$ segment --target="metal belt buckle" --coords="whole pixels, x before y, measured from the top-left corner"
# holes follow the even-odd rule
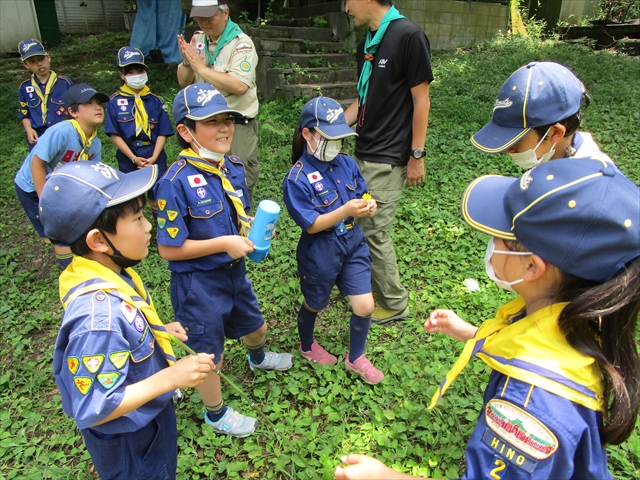
[[[141,147],[143,146],[143,142],[140,140],[134,140],[132,144],[135,147]]]

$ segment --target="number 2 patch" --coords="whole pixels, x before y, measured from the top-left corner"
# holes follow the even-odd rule
[[[495,480],[501,480],[506,472],[509,465],[502,459],[498,456],[494,456],[494,461],[488,474],[487,473],[487,478]]]

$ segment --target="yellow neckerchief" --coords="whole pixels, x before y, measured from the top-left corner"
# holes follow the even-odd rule
[[[499,308],[495,318],[483,323],[472,340],[467,341],[460,356],[443,381],[432,399],[429,409],[434,408],[440,398],[473,356],[477,354],[489,367],[502,373],[550,392],[593,410],[604,411],[602,374],[594,358],[582,354],[569,345],[557,324],[557,319],[567,303],[558,303],[545,307],[511,324],[511,319],[525,309],[525,303],[521,296]]]
[[[129,97],[134,97],[134,106],[133,111],[135,123],[135,134],[137,138],[143,131],[150,141],[151,139],[151,130],[147,112],[141,97],[145,96],[151,93],[149,87],[145,85],[139,92],[133,91],[130,87],[125,84],[120,87],[120,92],[122,96]]]
[[[35,74],[32,74],[31,83],[34,88],[34,90],[40,99],[41,101],[41,105],[42,122],[45,127],[46,125],[46,117],[48,109],[48,100],[51,92],[57,80],[57,75],[54,71],[50,71],[49,79],[47,81],[44,94],[43,94],[37,81]]]
[[[117,297],[140,310],[152,329],[156,340],[164,353],[169,365],[175,363],[175,355],[172,348],[170,338],[154,307],[153,302],[137,273],[131,268],[124,269],[135,284],[135,290],[123,279],[112,270],[95,261],[90,260],[80,256],[74,255],[72,262],[62,273],[59,278],[59,290],[60,298],[65,310],[71,301],[80,295],[101,290]]]
[[[95,129],[91,135],[88,140],[85,133],[81,127],[78,121],[73,119],[68,120],[73,126],[77,133],[79,134],[82,146],[82,149],[79,155],[78,160],[89,160],[89,156],[87,152],[88,149],[91,148],[93,141],[96,137],[97,133],[97,129]]]
[[[225,192],[232,202],[235,208],[238,220],[238,227],[240,235],[244,236],[248,236],[251,226],[248,218],[245,212],[242,202],[231,183],[223,172],[218,168],[198,155],[195,151],[190,148],[180,152],[180,156],[185,158],[185,160],[199,170],[215,174],[221,180],[223,188]],[[224,165],[224,158],[219,164],[221,169]]]

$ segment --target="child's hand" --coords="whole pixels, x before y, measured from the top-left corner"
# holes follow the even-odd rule
[[[176,362],[169,368],[172,374],[172,378],[175,383],[175,388],[193,388],[201,385],[210,373],[215,367],[213,360],[215,355],[201,353],[197,355],[189,355],[184,357]]]
[[[185,330],[179,322],[173,322],[165,325],[166,332],[174,336],[182,341],[187,341],[188,337]]]
[[[432,312],[429,318],[424,325],[424,329],[430,333],[444,333],[459,341],[466,341],[474,337],[478,328],[468,323],[455,314],[454,312],[449,310],[437,309]]]
[[[239,235],[230,235],[227,239],[227,247],[226,251],[233,259],[238,259],[243,257],[249,253],[254,251],[255,247],[254,243],[247,238]]]
[[[31,128],[26,131],[28,142],[32,145],[36,144],[38,140],[38,135],[36,131],[32,128]]]
[[[369,200],[368,201],[368,216],[370,217],[374,215],[377,210],[377,201],[376,203],[375,199],[371,199]]]
[[[408,478],[398,472],[389,468],[381,462],[371,457],[363,455],[351,454],[341,458],[342,462],[349,466],[337,466],[334,472],[334,477],[339,480],[351,480],[360,479],[365,480],[369,479],[374,480]]]
[[[351,200],[344,205],[344,213],[345,217],[349,216],[353,216],[355,218],[360,218],[368,215],[369,210],[369,206],[368,201],[361,199],[357,198]]]

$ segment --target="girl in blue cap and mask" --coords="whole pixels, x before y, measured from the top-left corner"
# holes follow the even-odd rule
[[[335,100],[325,97],[315,97],[302,108],[301,119],[294,136],[292,152],[293,167],[283,181],[284,201],[291,216],[303,231],[297,249],[298,270],[304,301],[298,313],[299,349],[304,359],[324,365],[335,365],[338,359],[314,341],[314,330],[317,314],[328,305],[333,285],[337,285],[342,295],[349,296],[353,311],[350,321],[350,349],[345,358],[345,366],[348,371],[358,374],[366,383],[377,384],[385,377],[363,354],[374,308],[370,277],[371,271],[371,260],[368,247],[362,230],[353,219],[374,215],[377,205],[367,192],[365,182],[353,158],[340,153],[343,138],[357,135],[346,123],[343,109]]]
[[[521,479],[538,478],[569,479],[612,479],[607,464],[606,445],[622,443],[633,432],[640,404],[640,364],[634,333],[640,307],[640,193],[637,186],[603,158],[583,159],[561,159],[530,170],[521,179],[496,176],[481,177],[468,186],[462,200],[463,218],[474,228],[491,236],[485,259],[488,275],[502,286],[520,295],[499,309],[495,318],[484,322],[479,328],[466,322],[449,310],[435,310],[423,326],[429,333],[442,332],[467,343],[460,356],[432,399],[431,409],[474,355],[492,368],[479,419],[467,446],[465,478]],[[369,456],[351,455],[342,458],[350,466],[335,469],[337,479],[383,479],[414,478],[395,472]]]

